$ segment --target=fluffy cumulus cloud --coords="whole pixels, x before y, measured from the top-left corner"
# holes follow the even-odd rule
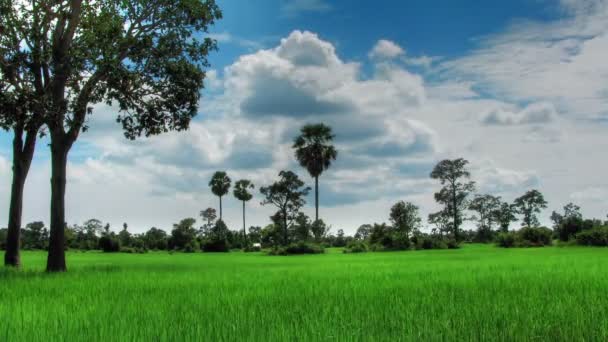
[[[90,128],[73,150],[69,168],[68,199],[68,218],[72,223],[96,216],[117,226],[126,220],[136,232],[154,226],[169,229],[172,223],[209,206],[216,206],[217,198],[210,194],[207,183],[214,170],[227,170],[232,179],[249,178],[259,187],[273,181],[280,170],[293,169],[308,183],[312,180],[294,159],[291,143],[304,123],[323,122],[333,126],[339,158],[321,178],[321,214],[335,228],[352,232],[362,223],[387,220],[388,209],[395,200],[410,200],[421,206],[422,214],[436,210],[432,195],[439,185],[428,177],[435,163],[444,158],[464,157],[472,161],[471,170],[480,191],[496,193],[510,200],[532,186],[544,189],[550,202],[564,202],[579,191],[577,177],[585,177],[585,188],[602,181],[595,170],[608,170],[597,149],[589,152],[595,163],[574,172],[565,165],[583,165],[585,161],[577,149],[590,144],[608,149],[602,128],[573,118],[586,116],[596,110],[578,111],[563,105],[565,95],[532,93],[527,96],[509,85],[506,76],[490,65],[495,62],[508,63],[500,55],[503,41],[521,31],[513,29],[500,37],[493,37],[481,49],[462,59],[440,61],[440,76],[430,80],[411,70],[403,49],[394,43],[382,40],[370,48],[369,68],[341,56],[334,45],[310,31],[294,31],[279,41],[275,47],[242,55],[223,69],[210,71],[209,89],[201,103],[200,113],[187,132],[171,133],[130,142],[124,139],[115,121],[116,107],[97,105],[91,118]],[[35,163],[26,193],[25,219],[46,219],[48,196],[48,157],[40,157]],[[265,225],[273,209],[261,206],[258,191],[249,205],[248,220],[251,225]],[[226,199],[225,204],[226,220],[230,226],[239,226],[239,203]],[[9,155],[0,155],[1,186],[6,189],[10,178]],[[538,84],[541,74],[525,74],[521,71],[517,82]],[[487,97],[479,94],[484,85],[510,95]],[[516,41],[516,46],[531,48],[529,43]],[[581,71],[569,70],[570,75],[578,75],[589,67],[585,66]],[[2,196],[0,205],[6,206],[9,196]],[[576,60],[578,55],[570,51],[570,60]],[[596,206],[590,208],[594,214],[602,209]],[[444,79],[447,73],[458,77]],[[541,31],[529,24],[527,29]]]
[[[391,41],[384,39],[380,39],[376,44],[370,52],[369,55],[370,58],[386,58],[390,59],[395,58],[401,56],[405,54],[405,52],[402,47]]]

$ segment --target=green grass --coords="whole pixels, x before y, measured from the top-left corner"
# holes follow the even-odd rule
[[[608,249],[570,247],[566,248],[502,249],[486,246],[471,245],[459,250],[421,251],[346,255],[334,250],[325,255],[274,257],[257,254],[181,254],[153,253],[138,255],[69,252],[68,257],[69,272],[64,274],[46,274],[42,272],[46,255],[41,252],[23,252],[24,270],[17,271],[0,268],[0,341],[133,341],[184,340],[213,341],[236,340],[269,341],[355,340],[414,341],[428,340],[577,341],[608,341]]]

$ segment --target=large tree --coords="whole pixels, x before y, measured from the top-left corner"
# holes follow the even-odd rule
[[[501,202],[499,206],[494,211],[492,215],[494,220],[499,225],[501,232],[508,232],[511,222],[517,221],[516,212],[514,205],[505,202]]]
[[[31,71],[40,67],[37,63],[42,52],[41,42],[36,37],[42,33],[40,27],[28,26],[25,16],[17,16],[13,14],[17,11],[25,11],[23,5],[19,6],[10,0],[0,0],[0,128],[12,131],[13,135],[12,148],[13,153],[11,193],[8,216],[8,226],[6,240],[6,251],[4,257],[5,265],[18,267],[20,263],[20,243],[21,239],[23,195],[24,187],[34,154],[38,135],[44,134],[43,128],[43,113],[38,109],[43,101],[44,90],[42,81]]]
[[[438,217],[442,217],[449,222],[454,238],[459,241],[459,234],[458,230],[464,220],[464,212],[468,207],[469,202],[468,198],[475,188],[475,183],[470,180],[470,173],[467,169],[468,161],[461,158],[451,160],[443,160],[438,163],[432,171],[430,175],[432,179],[438,179],[443,187],[438,192],[434,194],[435,200],[444,207],[442,210],[429,216],[429,220],[437,221]]]
[[[142,135],[149,136],[169,131],[187,129],[191,118],[196,114],[204,79],[208,53],[217,46],[211,38],[203,38],[208,29],[222,14],[214,0],[162,0],[156,1],[134,0],[50,0],[18,1],[0,0],[3,20],[11,20],[1,25],[2,36],[7,32],[18,41],[7,46],[8,54],[26,66],[16,69],[20,80],[31,80],[28,88],[37,89],[36,95],[37,101],[30,101],[31,113],[38,113],[49,131],[51,155],[51,212],[49,254],[47,261],[47,271],[66,271],[64,243],[66,169],[69,152],[81,132],[87,129],[87,115],[93,112],[92,105],[101,102],[114,105],[121,111],[116,120],[122,125],[126,138],[133,139]],[[27,92],[20,85],[14,98],[28,100]]]
[[[522,226],[531,227],[538,226],[540,223],[537,217],[537,214],[547,207],[547,203],[545,200],[543,195],[537,190],[534,189],[527,192],[519,198],[515,199],[514,204],[518,214],[522,215]]]
[[[337,151],[331,143],[334,137],[331,127],[320,123],[318,124],[308,124],[302,127],[300,135],[295,140],[293,146],[296,158],[302,167],[306,168],[309,173],[315,180],[315,220],[319,219],[318,211],[319,207],[319,198],[318,179],[321,174],[331,166],[331,162],[337,158]]]
[[[231,184],[231,180],[228,176],[226,172],[222,171],[216,171],[213,175],[209,183],[210,188],[211,186],[212,193],[219,197],[219,220],[222,221],[222,197],[227,194],[230,188]]]
[[[492,230],[496,222],[496,211],[500,209],[501,202],[501,198],[499,197],[488,194],[480,195],[478,194],[470,201],[468,209],[477,213],[471,218],[475,221],[477,221],[478,229],[481,230]]]
[[[233,191],[234,196],[239,200],[242,201],[243,217],[243,237],[246,244],[247,236],[246,227],[245,212],[245,206],[246,202],[252,199],[253,195],[248,191],[255,188],[252,182],[246,179],[243,179],[236,182]]]
[[[390,220],[393,225],[394,230],[404,239],[409,240],[410,234],[420,228],[421,220],[418,213],[420,209],[415,205],[409,202],[400,201],[391,207],[390,214]]]
[[[265,205],[271,204],[278,208],[278,212],[272,217],[274,222],[280,222],[283,233],[283,244],[288,244],[288,230],[290,226],[297,217],[300,210],[305,203],[304,197],[309,193],[310,188],[304,186],[304,182],[292,171],[280,171],[279,174],[280,179],[274,183],[268,186],[260,188],[260,192],[265,198],[260,204]]]

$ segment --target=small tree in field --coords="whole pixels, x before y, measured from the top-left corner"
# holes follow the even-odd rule
[[[265,205],[271,204],[275,206],[278,210],[276,214],[272,217],[273,221],[280,222],[283,233],[282,243],[286,245],[289,241],[288,236],[288,230],[291,225],[297,216],[300,210],[305,203],[305,197],[311,189],[308,187],[304,187],[304,182],[300,180],[298,176],[291,171],[281,171],[279,174],[280,179],[274,183],[268,186],[260,188],[260,192],[265,198],[260,204]]]
[[[499,225],[501,232],[508,232],[511,223],[517,221],[516,212],[516,208],[511,204],[505,202],[501,202],[499,206],[493,211],[492,215],[495,222]]]
[[[209,187],[210,186],[213,193],[214,194],[219,197],[219,220],[222,220],[222,197],[227,194],[230,188],[231,184],[231,179],[227,176],[226,172],[218,171],[213,174],[212,178],[209,183]]]
[[[246,244],[247,234],[246,230],[245,213],[245,203],[252,199],[253,195],[248,190],[256,188],[251,182],[251,180],[243,179],[236,182],[233,192],[234,196],[239,200],[242,201],[243,217],[243,235],[244,241]]]
[[[406,240],[409,240],[410,233],[418,229],[421,224],[421,219],[418,214],[419,207],[409,202],[400,201],[393,205],[390,212],[390,219],[396,233],[402,238]]]
[[[547,203],[542,195],[539,191],[534,189],[527,192],[519,198],[515,199],[514,204],[518,214],[522,215],[522,226],[527,227],[537,227],[540,223],[537,216],[541,211],[547,207]]]
[[[319,209],[319,194],[318,179],[322,172],[330,167],[332,161],[336,159],[337,155],[337,151],[331,143],[335,137],[332,133],[332,128],[321,123],[319,124],[309,124],[301,128],[301,134],[295,140],[293,146],[296,158],[302,167],[306,168],[309,173],[315,180],[315,221],[319,219],[318,211]]]
[[[8,127],[18,127],[24,122],[20,117],[27,116],[23,132],[27,133],[23,151],[31,149],[27,141],[38,133],[37,125],[44,124],[50,137],[51,173],[50,236],[46,271],[65,271],[65,200],[68,154],[81,133],[87,130],[87,115],[93,112],[93,105],[99,103],[114,104],[120,113],[116,117],[128,139],[134,139],[142,135],[149,136],[173,130],[178,131],[188,128],[191,118],[196,115],[206,69],[209,65],[207,55],[216,48],[216,41],[204,37],[211,25],[222,15],[214,0],[161,0],[155,1],[133,0],[94,0],[20,1],[0,0],[0,107],[10,103],[18,104],[13,114],[0,109],[0,116],[11,115]]]
[[[436,165],[431,174],[431,178],[438,179],[443,187],[438,192],[434,194],[435,200],[445,208],[436,213],[429,215],[429,221],[440,222],[448,221],[453,235],[457,241],[460,239],[458,230],[464,220],[464,212],[468,207],[469,202],[468,197],[475,188],[475,182],[469,181],[470,173],[466,168],[468,161],[461,158],[451,160],[443,160]]]

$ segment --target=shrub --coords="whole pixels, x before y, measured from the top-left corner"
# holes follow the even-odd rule
[[[229,252],[229,247],[228,243],[226,239],[220,239],[215,238],[204,241],[201,247],[202,247],[203,252]]]
[[[549,228],[543,227],[525,227],[518,231],[519,238],[521,239],[524,244],[528,243],[530,247],[540,247],[550,245],[552,244],[552,232]]]
[[[103,235],[99,240],[99,248],[104,252],[108,253],[115,252],[119,252],[120,250],[120,245],[118,239],[114,237],[112,237],[108,235]]]
[[[363,241],[356,240],[352,240],[347,243],[347,244],[344,250],[343,249],[343,253],[360,253],[367,252],[368,248],[367,244]]]
[[[273,255],[289,255],[310,254],[319,254],[324,253],[324,248],[318,245],[312,243],[304,242],[299,242],[297,243],[293,243],[288,245],[284,247],[275,248],[268,254]]]
[[[143,254],[148,252],[148,250],[144,248],[134,247],[121,247],[120,250],[121,253],[134,254]]]
[[[446,243],[448,249],[459,249],[460,247],[459,243],[454,239],[448,239]]]
[[[447,249],[448,245],[445,239],[437,236],[425,235],[421,235],[416,238],[416,243],[415,248],[419,250],[422,249],[428,250],[433,249]]]
[[[540,247],[547,246],[552,244],[552,232],[549,228],[543,227],[525,227],[515,232],[500,233],[496,239],[497,246],[505,248],[516,247]]]
[[[496,242],[497,246],[505,248],[515,247],[516,243],[516,236],[515,232],[502,232],[497,235]]]
[[[190,241],[184,246],[183,251],[183,252],[188,253],[193,253],[197,251],[200,247],[197,241]]]
[[[587,230],[585,230],[576,234],[576,240],[577,244],[581,245],[590,246],[608,246],[608,226],[600,226],[602,227],[597,227]]]
[[[245,252],[259,252],[261,251],[261,247],[260,246],[256,246],[250,245],[248,246],[247,246],[242,250]]]

